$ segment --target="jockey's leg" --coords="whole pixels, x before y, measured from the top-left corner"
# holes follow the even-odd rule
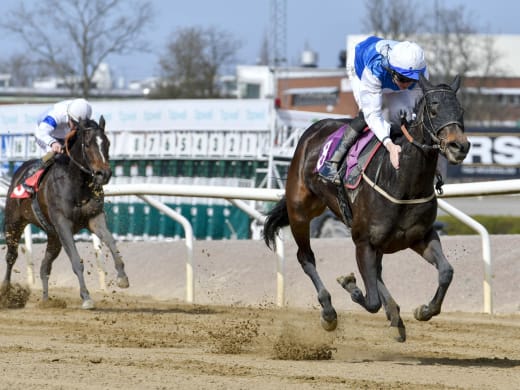
[[[330,160],[326,161],[319,173],[321,177],[333,182],[334,184],[339,185],[341,184],[341,178],[338,171],[340,165],[349,149],[353,146],[366,126],[366,123],[362,112],[360,111],[358,116],[352,120],[345,130]]]
[[[27,183],[27,179],[32,176],[41,169],[44,169],[51,165],[54,161],[54,156],[55,154],[52,150],[44,155],[41,159],[36,160],[33,164],[25,173],[22,179],[21,183],[22,185],[28,193],[33,194],[35,189],[31,185]]]

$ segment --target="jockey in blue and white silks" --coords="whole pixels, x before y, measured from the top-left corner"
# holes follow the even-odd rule
[[[355,142],[360,134],[367,125],[389,152],[390,160],[395,169],[399,169],[399,155],[402,147],[393,143],[390,137],[391,124],[400,124],[400,113],[405,112],[410,119],[416,103],[423,93],[417,82],[421,73],[428,78],[426,63],[423,50],[415,43],[407,41],[402,42],[383,39],[375,36],[371,36],[356,45],[354,53],[347,56],[347,71],[351,84],[354,97],[359,108],[359,115],[354,119],[346,130],[342,139],[330,160],[326,162],[319,175],[338,184],[342,182],[337,174],[338,165],[343,159],[347,151]]]
[[[90,104],[84,99],[74,99],[57,102],[43,113],[38,120],[37,127],[35,131],[35,136],[37,144],[46,152],[53,151],[60,154],[62,145],[65,137],[80,119],[90,119],[92,111]]]
[[[35,131],[35,138],[38,145],[45,153],[41,158],[36,160],[25,172],[20,185],[15,188],[20,197],[25,195],[21,193],[24,189],[30,195],[34,194],[34,180],[28,180],[42,169],[50,165],[54,160],[54,155],[63,153],[63,147],[66,135],[71,131],[75,129],[80,120],[86,120],[91,118],[92,110],[90,103],[86,99],[80,98],[76,99],[60,101],[56,103],[48,109],[39,117]]]
[[[356,46],[353,62],[347,69],[355,99],[369,127],[382,142],[392,142],[386,140],[390,133],[390,123],[400,124],[400,111],[406,111],[407,118],[411,118],[416,101],[421,97],[422,91],[416,82],[419,78],[419,74],[426,74],[426,67],[423,50],[416,43],[387,40],[372,36]]]

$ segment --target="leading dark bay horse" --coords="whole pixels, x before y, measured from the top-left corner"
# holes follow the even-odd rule
[[[322,308],[321,314],[322,326],[327,330],[334,330],[337,325],[337,314],[331,302],[331,297],[317,271],[315,257],[310,245],[309,225],[312,219],[322,213],[327,207],[350,226],[356,253],[357,264],[366,290],[365,295],[357,285],[353,274],[338,277],[338,282],[350,293],[352,300],[372,313],[378,312],[383,304],[388,319],[398,341],[405,341],[406,334],[399,307],[390,294],[382,279],[382,258],[384,254],[410,248],[438,269],[438,288],[430,302],[420,306],[413,313],[417,320],[425,321],[440,313],[442,303],[452,279],[453,269],[444,255],[438,235],[433,227],[437,212],[437,203],[434,190],[437,161],[440,152],[451,164],[460,164],[469,152],[470,144],[464,132],[463,110],[456,96],[461,81],[458,75],[451,84],[433,85],[423,77],[418,81],[424,94],[415,109],[417,116],[403,133],[394,137],[394,141],[402,147],[399,170],[393,169],[385,148],[379,148],[371,162],[364,170],[364,178],[356,189],[348,190],[323,181],[315,171],[322,146],[329,136],[346,122],[341,120],[325,119],[315,123],[306,130],[299,141],[288,171],[285,195],[269,213],[264,226],[264,240],[269,247],[274,247],[274,239],[280,228],[289,225],[298,248],[297,257],[304,271],[310,278],[318,294],[318,300]]]
[[[12,269],[18,255],[18,244],[25,226],[31,223],[43,229],[47,234],[47,246],[40,270],[44,301],[48,300],[48,282],[53,262],[63,246],[71,262],[73,270],[79,281],[83,309],[92,309],[94,305],[86,286],[83,274],[84,266],[75,244],[73,235],[83,229],[87,229],[99,237],[101,241],[107,245],[113,256],[117,273],[117,285],[122,288],[127,288],[129,284],[122,259],[112,235],[108,230],[104,210],[104,194],[102,186],[108,182],[111,176],[111,170],[109,164],[109,141],[105,133],[105,119],[101,117],[98,124],[93,120],[81,121],[76,129],[69,133],[65,141],[66,154],[58,155],[42,179],[34,199],[30,198],[21,199],[12,197],[11,195],[35,160],[28,161],[19,168],[14,176],[8,192],[5,208],[5,234],[7,246],[6,260],[7,264],[5,277],[0,288],[0,293],[4,294],[9,291]]]

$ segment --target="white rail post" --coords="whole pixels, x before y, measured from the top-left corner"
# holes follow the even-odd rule
[[[277,260],[277,295],[276,302],[277,306],[282,307],[285,305],[285,287],[284,278],[285,272],[284,268],[285,263],[284,252],[284,244],[282,240],[279,236],[275,236],[275,240]],[[227,199],[228,201],[236,206],[254,218],[258,221],[263,224],[265,223],[266,216],[262,214],[258,211],[241,200],[235,199]],[[279,234],[283,234],[281,230]]]
[[[186,301],[190,303],[194,303],[194,282],[193,259],[193,243],[194,239],[193,234],[193,229],[188,219],[187,219],[179,213],[152,197],[145,195],[138,195],[138,197],[176,221],[180,223],[183,227],[185,232],[185,242],[187,249],[186,272]]]
[[[275,238],[276,252],[278,261],[277,262],[277,306],[282,307],[285,305],[285,284],[284,280],[285,270],[285,263],[284,244],[282,239],[277,235]],[[283,234],[282,230],[280,230],[280,234]]]
[[[104,264],[102,260],[102,245],[100,239],[94,234],[92,234],[92,239],[93,245],[95,252],[97,266],[100,288],[103,292],[107,290],[106,279],[106,269]]]
[[[29,224],[24,228],[25,246],[25,253],[27,272],[27,281],[30,286],[35,284],[33,256],[32,235],[31,225]]]
[[[493,275],[492,270],[491,251],[490,238],[488,233],[484,226],[461,211],[451,205],[442,199],[437,199],[439,207],[448,213],[452,215],[472,228],[479,233],[482,239],[482,252],[484,264],[483,300],[483,311],[489,314],[493,314],[493,300],[492,281]]]

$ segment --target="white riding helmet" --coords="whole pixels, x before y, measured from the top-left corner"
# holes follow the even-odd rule
[[[426,68],[426,64],[423,51],[420,46],[415,43],[407,41],[401,42],[394,45],[388,53],[388,61],[391,69],[403,76],[404,76],[410,79],[419,80],[419,75],[424,73]]]
[[[90,119],[92,113],[92,109],[90,104],[83,98],[78,98],[80,99],[75,99],[70,102],[67,108],[67,113],[70,119],[76,122],[83,120]]]

